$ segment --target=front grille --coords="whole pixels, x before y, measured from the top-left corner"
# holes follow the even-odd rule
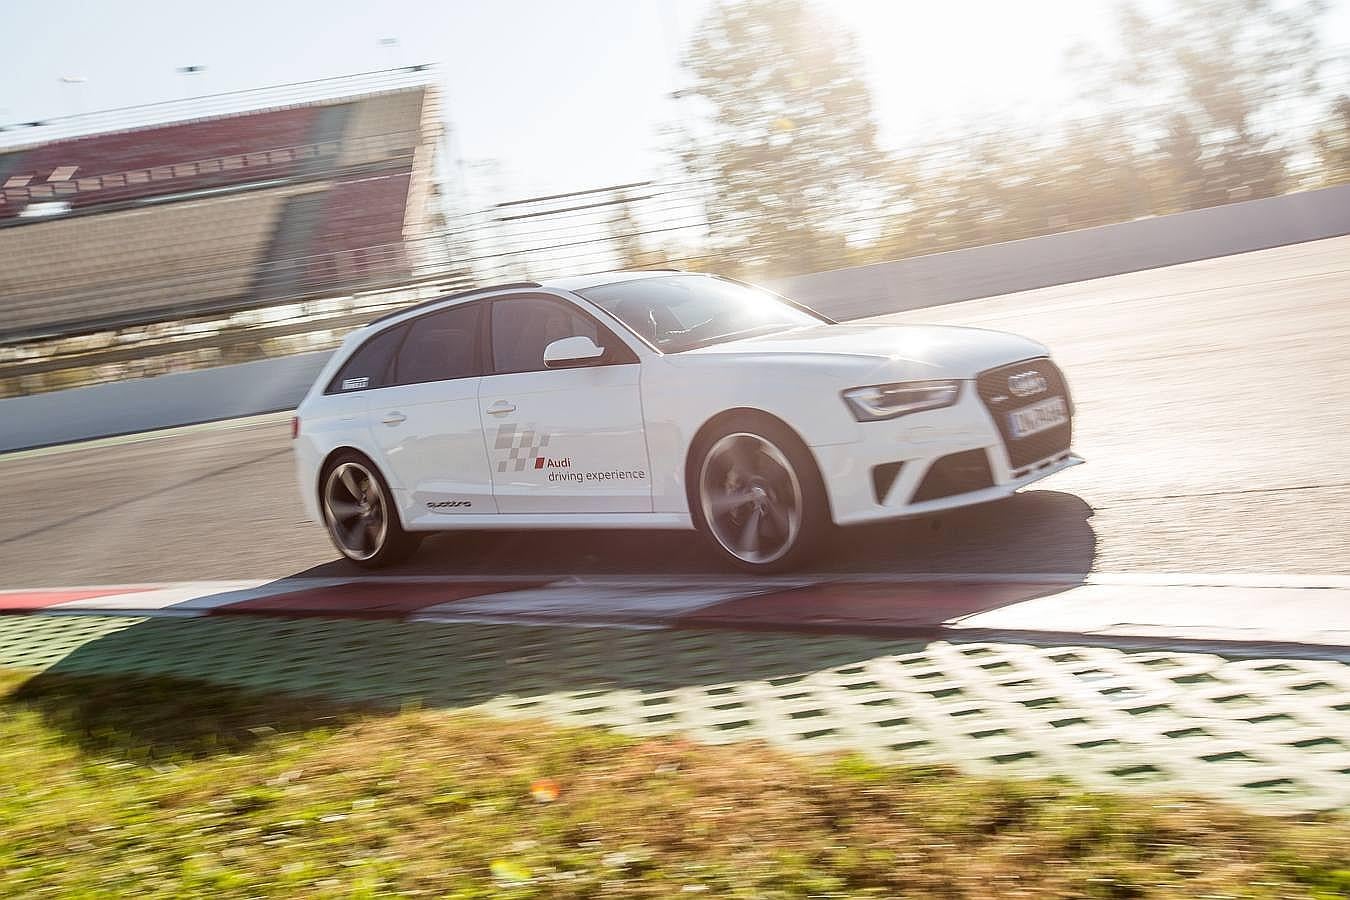
[[[1014,471],[1067,450],[1071,445],[1073,404],[1066,383],[1058,367],[1047,358],[1037,358],[985,371],[977,377],[977,391],[982,401],[993,417],[1009,456],[1011,467]],[[1070,422],[1021,439],[1013,439],[1008,412],[1058,395],[1064,397],[1070,413]],[[1009,387],[1009,377],[1034,372],[1043,376],[1047,385],[1046,389],[1029,396],[1015,397]]]
[[[991,487],[994,482],[985,449],[974,449],[944,456],[934,462],[913,495],[911,502],[919,502],[952,496]]]

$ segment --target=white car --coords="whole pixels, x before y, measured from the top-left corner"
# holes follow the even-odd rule
[[[830,527],[919,515],[997,499],[1081,461],[1070,449],[1073,410],[1065,381],[1042,345],[1008,333],[947,326],[840,324],[772,293],[717,276],[644,270],[484,288],[407,308],[352,332],[332,357],[298,409],[293,431],[298,478],[307,513],[326,527],[340,553],[362,566],[381,566],[406,556],[425,533],[455,529],[698,529],[731,564],[753,571],[780,571],[802,561]]]

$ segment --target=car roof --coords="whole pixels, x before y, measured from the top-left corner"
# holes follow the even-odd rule
[[[546,288],[570,291],[580,291],[599,286],[676,274],[687,274],[675,269],[658,269],[654,270],[621,270],[572,276],[542,281],[542,286]]]
[[[674,269],[658,269],[654,270],[623,270],[566,277],[539,282],[526,281],[485,285],[468,290],[429,299],[390,311],[368,322],[358,330],[365,330],[373,327],[412,317],[416,314],[456,301],[464,301],[500,292],[516,290],[523,291],[534,289],[577,291],[599,286],[674,274],[686,274]]]

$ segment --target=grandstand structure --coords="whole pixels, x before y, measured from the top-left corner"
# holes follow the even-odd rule
[[[131,334],[143,354],[146,335],[167,334],[177,338],[278,319],[277,309],[309,319],[329,301],[416,283],[425,276],[455,281],[437,170],[443,129],[437,91],[425,66],[275,88],[91,115],[87,122],[61,120],[59,130],[79,132],[45,140],[41,122],[0,135],[15,143],[0,149],[0,350],[0,381],[6,364],[28,363],[27,375],[62,356],[98,349],[117,351]],[[27,392],[14,385],[0,395]]]
[[[443,150],[447,141],[432,67],[409,67],[0,127],[0,398],[331,348],[351,329],[395,308],[482,283],[536,279],[617,268],[707,264],[699,248],[709,243],[704,184],[645,181],[498,202],[480,209],[462,209],[463,186],[447,187],[456,172]]]

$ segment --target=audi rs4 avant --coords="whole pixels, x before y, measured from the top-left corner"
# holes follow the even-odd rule
[[[1065,381],[1044,347],[1026,338],[989,330],[940,326],[840,324],[775,294],[720,277],[664,271],[614,273],[484,288],[404,309],[350,333],[297,410],[293,444],[301,492],[310,518],[324,526],[341,554],[363,566],[378,567],[407,555],[425,533],[455,529],[698,529],[730,564],[752,571],[780,571],[801,562],[831,526],[907,517],[998,499],[1080,461],[1070,450],[1073,408]]]

